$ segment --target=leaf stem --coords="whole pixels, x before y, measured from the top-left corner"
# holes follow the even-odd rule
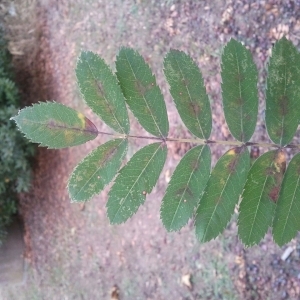
[[[143,139],[154,140],[164,142],[177,142],[181,143],[202,144],[202,145],[209,144],[213,144],[233,146],[253,146],[265,148],[281,148],[281,146],[273,143],[246,142],[246,143],[238,141],[231,141],[203,139],[195,138],[197,139],[187,139],[167,137],[167,138],[162,137],[144,136],[135,135],[117,134],[105,132],[98,131],[98,134],[108,135],[113,137],[116,138],[121,138],[126,139],[124,138],[133,139]],[[300,149],[300,144],[289,144],[285,146],[282,148],[299,149]]]

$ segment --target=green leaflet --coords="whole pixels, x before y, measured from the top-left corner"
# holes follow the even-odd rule
[[[197,238],[202,242],[205,242],[217,237],[225,228],[229,221],[234,211],[235,205],[237,204],[245,183],[250,164],[250,157],[247,147],[237,147],[228,151],[220,158],[212,172],[205,189],[197,209],[195,221],[196,233]]]
[[[139,53],[129,48],[122,48],[118,54],[116,62],[117,76],[126,99],[126,101],[134,115],[142,126],[150,133],[156,136],[165,137],[168,135],[169,125],[165,103],[159,87],[156,84],[155,76],[153,75],[151,70]]]
[[[164,60],[164,72],[167,80],[170,86],[170,91],[182,120],[189,130],[196,136],[203,139],[209,138],[212,127],[212,117],[209,100],[206,91],[201,73],[197,65],[188,55],[181,51],[172,49],[167,55]]]
[[[188,221],[190,217],[191,217],[205,187],[210,173],[211,158],[209,146],[198,146],[193,148],[187,152],[178,165],[175,170],[170,181],[162,201],[161,210],[161,218],[165,228],[169,231],[175,231],[181,229]]]
[[[32,105],[19,111],[19,114],[13,118],[19,128],[25,135],[29,139],[33,142],[38,143],[42,146],[47,146],[50,148],[64,148],[82,144],[97,137],[98,133],[97,129],[93,123],[82,114],[74,110],[59,103],[51,102],[46,102]]]
[[[113,179],[120,167],[123,159],[127,151],[128,141],[121,139],[114,139],[100,146],[83,159],[74,170],[70,177],[68,185],[69,194],[72,201],[84,201],[88,200],[98,193]]]
[[[270,225],[271,225],[278,196],[286,164],[285,156],[283,150],[274,150],[266,153],[259,157],[254,163],[249,172],[242,197],[242,201],[239,208],[238,229],[238,233],[241,240],[247,247],[259,243],[266,233]]]
[[[273,48],[271,57],[268,66],[268,71],[266,97],[266,107],[265,118],[267,130],[271,140],[275,143],[283,146],[289,143],[292,139],[297,129],[299,122],[300,100],[299,102],[300,94],[300,55],[295,46],[284,37],[277,42]]]
[[[300,153],[299,153],[293,157],[289,164],[286,172],[284,176],[281,188],[279,195],[274,218],[273,223],[273,237],[275,242],[280,246],[281,246],[288,242],[296,236],[298,230],[300,230],[300,220],[299,216],[300,210]]]
[[[102,58],[92,52],[82,52],[79,57],[76,69],[76,75],[81,92],[86,102],[89,106],[106,124],[119,133],[128,134],[129,132],[129,121],[124,97],[121,90],[116,77],[111,71]]]
[[[221,74],[222,78],[222,93],[225,118],[231,133],[237,140],[245,142],[249,141],[254,132],[256,124],[258,111],[258,92],[257,88],[258,76],[258,72],[256,66],[253,61],[251,53],[239,42],[233,39],[232,38],[225,47],[222,56],[222,70]]]
[[[112,224],[119,224],[126,221],[129,218],[138,210],[139,206],[143,204],[146,198],[146,194],[149,194],[152,190],[158,179],[165,162],[167,154],[167,149],[165,144],[159,143],[153,143],[143,148],[136,153],[134,155],[128,163],[121,169],[109,194],[109,198],[107,204],[107,214],[109,219]]]

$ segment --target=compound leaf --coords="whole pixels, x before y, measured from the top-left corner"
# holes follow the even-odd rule
[[[300,55],[295,46],[284,37],[277,42],[273,48],[271,57],[268,66],[268,71],[266,97],[266,105],[265,118],[267,130],[270,138],[273,142],[283,146],[289,143],[292,139],[297,129],[299,121],[300,101],[299,102],[300,94]]]
[[[165,228],[169,231],[175,231],[181,229],[188,221],[190,217],[191,217],[205,187],[210,173],[211,157],[209,147],[207,146],[197,146],[188,151],[177,166],[172,176],[162,201],[161,210],[161,218]]]
[[[123,159],[127,151],[128,141],[123,139],[114,139],[100,146],[94,150],[82,160],[74,170],[70,177],[68,185],[69,193],[71,200],[76,201],[85,201],[97,194],[113,179],[120,167]]]
[[[293,157],[289,164],[286,172],[284,176],[277,204],[274,218],[273,223],[273,237],[275,242],[280,246],[281,246],[287,243],[296,236],[298,230],[300,230],[300,220],[299,216],[300,210],[300,153],[299,153]]]
[[[196,136],[203,139],[209,138],[212,126],[212,118],[209,100],[206,91],[201,73],[197,65],[188,55],[181,51],[172,49],[167,55],[164,60],[164,72],[170,87],[170,91],[182,120],[189,130]]]
[[[225,118],[231,133],[237,140],[245,142],[249,141],[253,134],[255,129],[258,111],[258,92],[257,88],[258,76],[258,72],[256,66],[253,61],[251,53],[239,42],[233,39],[231,39],[225,47],[222,56],[222,70],[221,74],[222,78],[222,93]]]
[[[239,208],[238,229],[238,233],[241,240],[247,247],[259,243],[266,233],[270,225],[271,225],[282,180],[285,169],[286,163],[284,152],[281,150],[274,150],[266,153],[259,157],[254,163],[249,172],[242,196],[242,201]]]
[[[150,68],[145,62],[142,56],[137,52],[129,48],[122,48],[118,54],[116,62],[117,76],[118,78],[127,103],[134,115],[142,126],[150,133],[156,136],[165,137],[168,135],[169,126],[165,102],[160,90],[156,83],[155,77]]]
[[[50,148],[64,148],[82,144],[97,137],[98,133],[97,129],[91,121],[82,114],[74,110],[59,103],[51,102],[44,103],[38,103],[20,110],[18,115],[12,118],[16,123],[19,128],[25,135],[29,139],[33,142],[38,143],[42,146],[47,146]]]
[[[82,52],[79,57],[76,69],[76,74],[80,90],[86,102],[89,106],[106,124],[119,133],[128,134],[129,132],[129,121],[124,97],[115,75],[111,71],[102,58],[92,52]]]
[[[247,147],[237,147],[228,151],[220,158],[212,172],[205,189],[196,212],[195,225],[197,238],[202,242],[206,242],[218,236],[223,231],[230,220],[243,189],[247,176],[250,165],[250,156]]]
[[[147,146],[135,153],[128,163],[121,169],[109,194],[109,198],[107,204],[107,214],[109,219],[112,224],[119,224],[125,221],[133,215],[144,202],[147,194],[151,192],[159,177],[165,162],[167,154],[167,149],[165,144],[159,143],[155,143]]]

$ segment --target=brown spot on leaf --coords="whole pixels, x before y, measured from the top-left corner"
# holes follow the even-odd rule
[[[283,150],[278,150],[276,153],[276,155],[274,160],[275,176],[274,174],[276,184],[279,186],[280,186],[286,169],[286,159],[285,154]]]
[[[199,168],[199,160],[193,160],[195,161],[191,161],[191,167],[193,171],[197,171]]]
[[[235,77],[236,81],[239,81],[237,82],[242,81],[244,80],[244,75],[240,73],[238,73]]]
[[[230,173],[232,173],[236,171],[237,161],[238,163],[238,157],[234,158],[228,165],[228,169]]]
[[[268,194],[268,195],[270,199],[271,200],[276,203],[277,201],[280,189],[280,187],[276,186],[274,186],[270,191]]]
[[[187,87],[189,85],[189,81],[188,80],[183,78],[182,80],[181,80],[183,84]]]
[[[251,117],[248,113],[248,115],[246,115],[245,119],[248,121],[252,120],[251,119]]]
[[[100,162],[100,166],[101,165],[107,161],[111,159],[117,150],[117,146],[111,149],[110,148],[106,150],[103,156],[103,158]]]
[[[251,146],[250,158],[253,159],[257,159],[259,157],[260,153],[259,148],[255,146],[253,146],[252,148]]]
[[[136,80],[134,84],[135,86],[135,88],[139,93],[140,94],[143,96],[145,95],[146,91],[146,87],[138,80]]]
[[[135,89],[143,96],[145,96],[146,93],[153,88],[154,84],[153,82],[149,84],[146,85],[141,82],[142,81],[136,80],[134,84],[135,85]]]
[[[242,106],[244,103],[244,99],[242,97],[238,97],[240,98],[237,98],[236,103],[240,106]]]
[[[274,153],[274,159],[272,165],[266,169],[266,175],[268,176],[272,176],[274,179],[274,184],[269,193],[268,192],[268,197],[274,202],[276,202],[278,198],[279,193],[281,184],[286,167],[286,161],[285,154],[283,150],[279,150],[275,152]]]
[[[281,137],[281,136],[283,133],[282,127],[280,127],[276,130],[275,134],[277,137]]]
[[[279,106],[278,106],[280,110],[280,115],[283,116],[284,116],[288,114],[288,97],[285,95],[281,95],[279,98]]]
[[[51,129],[53,129],[57,128],[58,123],[57,125],[56,121],[52,120],[49,120],[48,125],[47,127]]]
[[[227,167],[230,173],[232,173],[236,171],[236,167],[239,159],[240,158],[239,155],[242,151],[245,148],[241,147],[237,147],[228,151],[228,155],[233,155],[235,156],[229,163]]]
[[[231,155],[240,154],[244,148],[245,147],[236,147],[232,149],[227,152],[227,155]]]
[[[216,197],[214,202],[215,202],[216,205],[219,205],[221,203],[222,199],[222,197],[218,196],[220,197]]]
[[[268,176],[273,176],[275,173],[275,169],[272,167],[268,167],[267,169],[266,167],[265,175]]]
[[[186,193],[191,197],[195,196],[194,195],[194,194],[188,186],[185,186],[185,187],[178,189],[175,193],[176,196],[181,196],[181,195]]]
[[[201,109],[200,105],[196,102],[190,102],[189,105],[189,110],[191,115],[195,115],[197,117],[201,111]]]
[[[298,166],[297,169],[297,175],[299,175],[300,177],[300,166]]]
[[[102,98],[105,99],[107,98],[106,93],[104,87],[101,82],[97,81],[95,81],[95,87],[96,85],[98,95]],[[115,108],[116,107],[112,106],[109,102],[104,106],[101,108],[109,115],[115,115],[116,111],[115,112]],[[111,121],[116,124],[116,120],[113,118]]]
[[[147,115],[151,115],[151,111],[149,107],[148,106],[144,106],[144,114]]]
[[[47,126],[50,129],[58,129],[65,130],[63,131],[70,133],[68,134],[74,133],[74,131],[84,132],[98,136],[98,131],[96,127],[90,120],[85,117],[82,119],[84,125],[82,128],[82,123],[77,126],[76,125],[72,127],[71,126],[57,121],[52,119],[49,120]]]
[[[96,127],[89,119],[85,117],[84,122],[85,120],[85,126],[84,130],[93,134],[94,134],[98,135],[98,131]]]
[[[283,150],[278,150],[274,159],[274,165],[277,173],[283,174],[285,172],[286,166],[286,159],[285,154]]]
[[[97,88],[97,92],[100,97],[104,98],[106,97],[104,88],[101,82],[99,81],[95,81],[95,84]]]

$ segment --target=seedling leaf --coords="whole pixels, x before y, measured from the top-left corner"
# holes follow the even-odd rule
[[[136,153],[134,155],[126,165],[121,169],[109,194],[109,198],[107,204],[107,214],[109,219],[112,224],[119,224],[124,222],[133,215],[144,202],[147,194],[151,192],[157,181],[164,165],[167,154],[167,149],[165,144],[159,143],[153,143],[143,148]]]
[[[273,48],[271,57],[268,66],[268,71],[266,97],[266,107],[265,118],[267,130],[270,138],[273,142],[283,146],[289,143],[292,139],[297,129],[299,122],[300,100],[299,102],[300,94],[300,55],[295,46],[284,37],[277,42]]]
[[[120,167],[123,159],[127,151],[128,141],[121,139],[114,139],[100,146],[94,150],[82,160],[74,170],[70,177],[68,187],[70,197],[72,201],[84,201],[88,200],[98,193],[113,179]]]
[[[172,49],[167,55],[164,60],[164,72],[167,80],[170,86],[170,92],[173,98],[180,116],[182,120],[189,130],[196,136],[203,139],[208,139],[210,135],[212,127],[212,117],[209,100],[206,91],[201,73],[197,65],[188,55],[181,51]]]
[[[101,58],[96,54],[92,52],[82,52],[79,57],[76,69],[76,74],[80,90],[86,102],[89,106],[106,124],[119,133],[128,134],[129,132],[129,123],[125,100],[115,75],[111,71],[102,58]]]
[[[275,208],[286,164],[285,156],[283,150],[274,150],[266,153],[259,157],[254,163],[249,172],[242,197],[242,201],[239,208],[238,229],[238,233],[241,240],[247,247],[259,243],[266,233],[269,227],[272,223]]]
[[[212,172],[205,189],[196,212],[195,225],[197,238],[202,242],[206,242],[218,236],[223,231],[230,220],[243,189],[247,176],[250,164],[250,157],[247,147],[237,147],[228,151],[220,158]]]
[[[161,218],[165,228],[169,231],[175,231],[181,229],[188,221],[190,217],[191,217],[205,187],[210,173],[211,158],[209,146],[197,146],[188,151],[177,166],[172,176],[162,201],[161,210]]]
[[[300,220],[299,216],[300,210],[300,153],[299,153],[293,157],[289,164],[286,172],[284,176],[279,196],[274,218],[273,223],[273,237],[275,242],[280,246],[281,246],[287,243],[296,236],[298,230],[300,230]]]
[[[150,133],[156,136],[165,137],[168,135],[169,126],[166,108],[164,100],[159,87],[156,84],[155,76],[152,73],[151,69],[145,62],[142,56],[137,52],[129,48],[122,48],[118,54],[116,62],[117,76],[129,107],[141,125]]]
[[[249,141],[253,134],[255,129],[258,111],[258,91],[257,89],[258,73],[256,66],[253,61],[251,53],[239,42],[233,39],[231,39],[229,43],[225,46],[222,57],[222,70],[221,74],[222,78],[222,93],[225,118],[231,133],[237,140],[245,142]]]
[[[12,118],[16,123],[19,128],[25,135],[28,139],[35,143],[40,143],[41,146],[46,146],[49,148],[62,148],[74,146],[82,144],[97,137],[98,133],[97,129],[91,121],[82,114],[74,110],[59,103],[51,102],[42,102],[20,110],[18,115]]]

